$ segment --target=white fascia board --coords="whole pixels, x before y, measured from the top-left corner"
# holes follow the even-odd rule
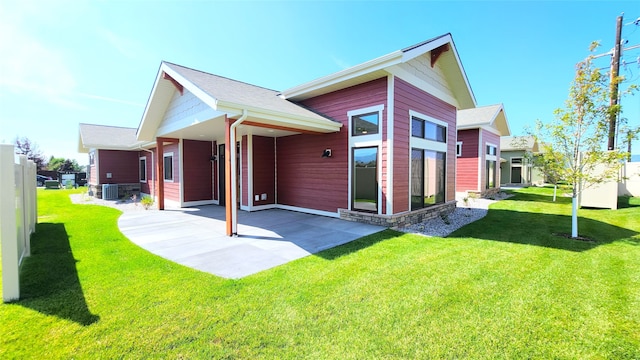
[[[370,73],[371,73],[402,62],[403,51],[396,51],[394,52],[383,56],[332,74],[297,86],[282,92],[281,95],[284,99],[292,98],[329,86]]]
[[[163,62],[162,70],[170,76],[186,89],[203,102],[212,108],[212,109],[217,110],[218,105],[218,101],[213,97],[198,87],[193,83],[185,78],[165,64]]]
[[[477,107],[477,102],[475,96],[471,87],[467,76],[462,63],[460,59],[456,48],[452,40],[451,41],[451,47],[457,63],[462,76],[467,88],[473,102],[474,107]]]
[[[252,117],[269,120],[282,123],[282,122],[290,124],[294,127],[299,126],[303,129],[308,130],[313,130],[314,127],[329,132],[338,132],[343,125],[338,122],[332,121],[328,119],[318,119],[297,115],[258,108],[250,106],[219,101],[218,107],[220,111],[224,111],[230,114],[242,114],[242,110],[246,110],[250,113],[250,117]]]
[[[157,76],[148,99],[141,119],[138,128],[136,132],[136,136],[138,139],[146,137],[144,133],[145,133],[144,129],[149,126],[149,122],[150,122],[149,118],[151,110],[152,102],[158,90],[158,86],[162,78],[161,74],[162,74],[162,63],[160,68],[159,68]]]
[[[451,43],[453,45],[452,39],[450,35],[446,35],[434,40],[434,41],[421,45],[403,53],[402,62],[406,62],[411,60],[426,53],[447,43]]]
[[[163,62],[160,67],[150,96],[144,111],[142,119],[135,136],[140,140],[145,140],[150,141],[159,134],[158,129],[162,121],[163,112],[166,108],[166,104],[155,104],[159,100],[153,101],[159,96],[161,91],[167,92],[167,87],[160,87],[163,81],[169,81],[162,78],[163,72],[167,74],[202,101],[216,111],[217,101],[208,94],[180,75]],[[170,85],[171,91],[176,91],[173,85]]]

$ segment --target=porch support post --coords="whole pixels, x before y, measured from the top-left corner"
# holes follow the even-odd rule
[[[232,183],[233,176],[232,178],[232,157],[236,153],[232,151],[232,146],[235,146],[235,139],[232,139],[231,132],[231,126],[236,120],[230,119],[225,114],[225,171],[224,175],[225,179],[225,208],[226,230],[226,236],[233,236],[233,223],[237,220],[233,218],[233,206],[236,206],[236,202],[234,198],[232,198],[232,187],[236,185]]]
[[[163,161],[164,163],[163,150],[163,138],[157,138],[156,140],[157,160],[156,164],[157,170],[157,179],[158,185],[157,183],[158,209],[163,211],[165,206],[164,201],[164,166]]]

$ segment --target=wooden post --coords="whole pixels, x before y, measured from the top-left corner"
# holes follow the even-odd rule
[[[616,37],[614,48],[614,52],[611,65],[610,102],[610,106],[616,106],[618,103],[618,91],[619,87],[617,78],[619,73],[621,50],[621,36],[623,16],[622,15],[617,18]],[[615,150],[616,121],[617,123],[618,110],[609,114],[609,127],[608,150]]]
[[[233,215],[232,206],[236,206],[234,199],[232,199],[232,186],[236,186],[232,182],[232,172],[231,161],[232,155],[231,146],[235,146],[235,139],[231,139],[231,126],[235,120],[228,118],[225,114],[225,192],[225,206],[226,228],[226,236],[233,236]]]
[[[158,210],[164,210],[165,205],[164,202],[164,167],[163,146],[164,146],[163,142],[163,138],[157,138],[156,140],[157,160],[156,164],[157,170],[157,182]]]

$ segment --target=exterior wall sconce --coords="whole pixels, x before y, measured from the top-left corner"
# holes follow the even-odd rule
[[[324,158],[328,158],[332,156],[332,150],[330,149],[325,149],[323,152],[322,157]]]
[[[213,155],[210,157],[210,161],[216,161],[217,159],[217,155]]]

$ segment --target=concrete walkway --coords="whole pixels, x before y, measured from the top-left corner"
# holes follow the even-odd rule
[[[153,253],[180,264],[227,278],[240,278],[343,244],[384,229],[378,226],[369,225],[333,218],[277,209],[250,212],[238,211],[238,237],[229,237],[225,235],[225,220],[224,206],[203,206],[194,208],[157,211],[158,210],[124,212],[119,219],[118,224],[120,231],[134,243]]]

